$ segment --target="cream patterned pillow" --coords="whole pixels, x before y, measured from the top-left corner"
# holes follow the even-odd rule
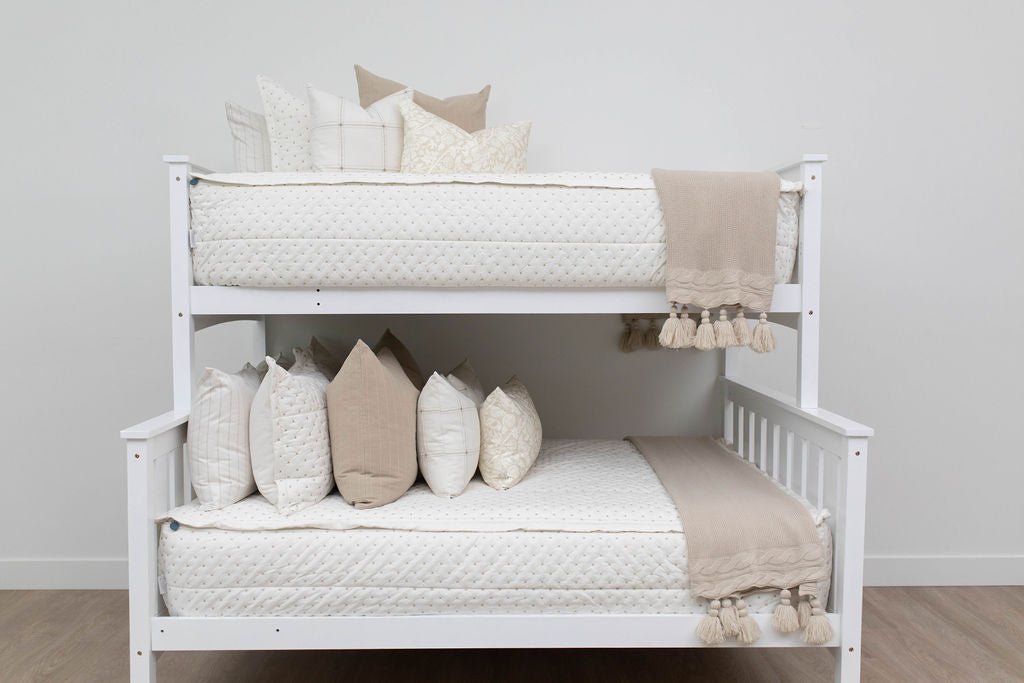
[[[272,167],[270,141],[265,117],[228,100],[225,105],[228,124],[233,138],[235,163],[235,170],[241,172],[261,172],[270,171]]]
[[[514,376],[503,385],[495,389],[485,400],[480,408],[481,444],[479,462],[479,468],[484,481],[490,486],[499,490],[511,488],[521,481],[538,458],[542,437],[542,429],[539,416],[525,386]]]
[[[460,495],[476,471],[480,452],[480,423],[477,406],[472,399],[462,393],[436,371],[427,381],[419,396],[417,406],[417,451],[419,468],[432,492],[440,496],[451,497]]]
[[[295,364],[288,371],[280,367],[272,357],[267,356],[268,371],[254,397],[250,414],[250,445],[254,478],[260,493],[284,515],[296,512],[319,502],[330,492],[333,484],[326,397],[327,380],[317,368],[308,349],[295,348]]]
[[[257,76],[257,82],[263,103],[271,151],[272,171],[307,171],[312,169],[310,150],[310,125],[309,108],[305,99],[296,97],[275,82],[262,76]]]
[[[401,170],[407,173],[521,173],[526,171],[526,158],[531,123],[523,122],[485,129],[470,133],[428,112],[413,102],[406,100],[398,105],[405,120],[405,131]]]
[[[400,102],[412,98],[412,89],[405,89],[384,98],[364,109],[359,105],[309,85],[308,89],[310,118],[310,141],[312,167],[317,171],[399,171],[401,167],[403,131],[403,119],[398,107]]]

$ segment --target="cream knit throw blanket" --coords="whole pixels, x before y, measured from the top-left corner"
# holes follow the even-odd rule
[[[708,309],[715,307],[740,306],[763,312],[770,310],[774,285],[774,264],[780,181],[775,173],[736,173],[653,170],[652,175],[664,213],[667,247],[666,272],[666,292],[673,311],[663,331],[661,344],[671,348],[693,347],[704,350],[749,344],[754,351],[773,351],[775,341],[766,337],[770,332],[765,315],[752,336],[742,315],[738,314],[738,321],[729,322],[724,309],[719,312],[719,320],[712,325]],[[687,304],[703,310],[700,327],[684,313]]]
[[[716,644],[733,635],[743,644],[755,643],[761,632],[756,622],[748,615],[742,595],[753,590],[771,588],[780,590],[780,602],[773,617],[773,625],[783,633],[804,629],[804,642],[819,645],[832,639],[831,627],[816,594],[816,584],[828,577],[828,559],[809,511],[753,466],[709,437],[628,437],[652,467],[675,504],[682,522],[686,541],[691,594],[711,600],[707,615],[698,628],[698,634],[707,644]],[[802,599],[799,611],[791,605],[791,590],[798,590]]]

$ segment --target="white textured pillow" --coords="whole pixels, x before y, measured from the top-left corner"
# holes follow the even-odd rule
[[[262,76],[258,76],[257,81],[263,103],[271,151],[272,171],[306,171],[312,169],[309,138],[310,134],[309,107],[305,99],[296,97],[275,82]]]
[[[447,375],[448,382],[458,391],[472,400],[474,404],[478,407],[485,401],[485,394],[481,383],[474,369],[471,365],[468,360],[464,360]]]
[[[191,482],[202,508],[207,510],[223,508],[241,500],[256,490],[250,455],[249,434],[249,417],[251,404],[260,384],[259,372],[248,363],[241,371],[231,374],[212,368],[206,368],[197,383],[188,426],[188,454]]]
[[[295,364],[288,370],[281,368],[272,357],[267,356],[268,371],[254,397],[250,414],[250,443],[254,479],[259,490],[283,514],[290,514],[319,502],[330,492],[333,483],[325,391],[328,381],[316,367],[308,350],[295,348]]]
[[[526,171],[526,159],[531,123],[523,122],[468,133],[460,127],[430,113],[407,99],[399,104],[405,128],[401,167],[402,172],[411,173],[521,173]]]
[[[417,406],[417,451],[419,467],[428,485],[436,495],[450,497],[460,495],[476,471],[480,453],[480,422],[476,404],[453,386],[436,371],[427,381],[420,393]]]
[[[354,103],[309,85],[308,90],[310,118],[310,145],[312,167],[318,171],[400,171],[402,158],[403,119],[398,107],[401,101],[412,99],[412,89],[405,89],[383,98],[365,109]]]
[[[234,143],[235,170],[241,172],[266,172],[272,169],[271,151],[266,118],[262,115],[229,101],[225,103],[227,119]]]
[[[480,408],[481,445],[479,463],[480,472],[485,482],[492,487],[500,490],[510,488],[520,482],[538,457],[542,438],[542,430],[539,416],[525,386],[514,376],[503,385],[495,389],[485,400]]]

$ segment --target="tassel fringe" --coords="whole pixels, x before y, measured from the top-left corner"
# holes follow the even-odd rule
[[[797,611],[798,617],[798,627],[803,630],[807,627],[811,614],[811,606],[809,600],[800,600]]]
[[[811,613],[804,631],[803,642],[810,645],[821,645],[831,640],[833,634],[831,625],[816,596],[810,596],[809,602]]]
[[[733,606],[732,600],[728,598],[721,600],[720,618],[723,628],[724,635],[727,637],[734,637],[738,635],[740,631],[737,608]]]
[[[771,328],[767,321],[767,315],[762,312],[759,317],[759,321],[754,330],[750,346],[752,350],[758,353],[766,353],[774,351],[776,347],[776,342]]]
[[[658,338],[659,344],[663,347],[673,349],[677,349],[682,347],[682,338],[683,326],[676,309],[676,305],[673,303],[671,312],[663,325]]]
[[[751,340],[751,333],[746,321],[743,308],[740,306],[732,322],[737,346],[745,347],[750,346]]]
[[[654,319],[649,320],[647,329],[643,335],[643,347],[649,350],[656,350],[660,347],[659,332],[657,321]]]
[[[791,604],[791,592],[787,589],[780,590],[780,604],[776,606],[772,620],[772,624],[775,629],[782,633],[791,633],[800,629],[799,621],[797,611]]]
[[[697,626],[696,633],[705,644],[712,645],[722,644],[725,638],[724,631],[720,617],[721,602],[718,600],[713,600],[709,606],[708,613]]]
[[[745,602],[742,598],[738,598],[736,602],[736,606],[738,618],[739,633],[737,635],[737,639],[741,644],[748,645],[755,643],[761,637],[761,629],[755,620],[749,614]]]
[[[679,348],[693,348],[695,344],[697,327],[696,323],[692,317],[686,314],[685,306],[680,318],[682,327],[682,346]]]
[[[701,320],[700,325],[696,328],[694,347],[699,350],[711,350],[717,348],[717,343],[713,327],[710,321],[710,315],[709,311],[705,309],[701,314]]]
[[[717,348],[725,348],[737,346],[737,341],[734,328],[728,319],[726,310],[723,307],[719,312],[719,319],[715,321],[713,327],[715,334]]]

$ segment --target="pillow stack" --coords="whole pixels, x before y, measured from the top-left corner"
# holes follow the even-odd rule
[[[189,425],[189,458],[193,486],[203,509],[217,509],[233,504],[258,490],[281,514],[290,514],[320,502],[336,485],[341,496],[356,508],[374,508],[398,500],[413,484],[420,471],[433,493],[445,497],[460,496],[479,468],[485,483],[496,489],[508,489],[523,479],[538,456],[541,438],[540,418],[524,385],[514,377],[486,397],[481,382],[467,360],[445,375],[435,372],[426,381],[410,351],[387,329],[373,349],[359,340],[342,364],[315,336],[308,347],[292,349],[293,361],[280,354],[265,357],[261,370],[248,364],[235,375],[208,368],[199,379]]]
[[[355,69],[359,95],[359,104],[309,85],[306,97],[299,97],[264,76],[256,78],[265,114],[260,115],[234,103],[226,103],[227,118],[234,144],[236,166],[239,171],[262,172],[336,171],[430,173],[515,173],[525,171],[530,124],[525,122],[489,129],[485,127],[490,85],[475,93],[439,99],[376,75],[357,65]]]

